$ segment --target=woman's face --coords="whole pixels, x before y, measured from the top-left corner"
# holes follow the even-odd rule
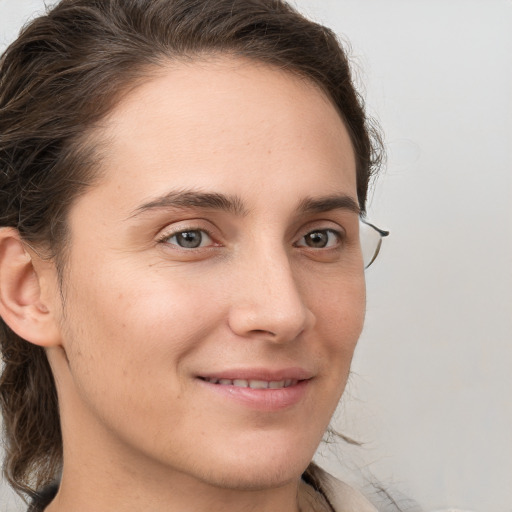
[[[221,58],[208,61],[174,64],[124,98],[95,136],[103,142],[102,181],[77,200],[70,213],[71,239],[63,286],[64,303],[59,322],[60,338],[67,360],[49,352],[59,388],[65,439],[71,439],[82,458],[139,471],[165,471],[218,486],[237,488],[273,486],[296,479],[307,466],[327,426],[346,383],[351,358],[362,327],[365,302],[363,266],[358,240],[358,215],[354,155],[347,131],[332,104],[318,88],[286,72],[246,61]]]

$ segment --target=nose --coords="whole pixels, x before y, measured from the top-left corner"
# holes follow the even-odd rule
[[[308,308],[303,298],[299,280],[294,276],[288,257],[283,250],[283,254],[253,255],[243,260],[236,275],[236,290],[232,298],[229,316],[229,324],[232,331],[241,337],[263,339],[277,343],[282,343],[294,340],[307,329],[314,325],[315,319],[313,312]]]

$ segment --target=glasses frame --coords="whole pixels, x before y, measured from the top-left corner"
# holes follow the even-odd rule
[[[378,256],[381,249],[382,243],[383,238],[389,236],[390,232],[382,229],[367,221],[364,217],[360,216],[359,218],[360,222],[370,227],[377,232],[380,236],[377,246],[373,255],[370,261],[366,264],[364,268],[365,270],[369,268]]]

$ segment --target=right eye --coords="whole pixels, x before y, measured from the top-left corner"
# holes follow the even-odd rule
[[[315,230],[308,233],[295,244],[300,247],[304,247],[320,249],[326,249],[335,247],[340,244],[341,238],[340,233],[332,229],[318,229],[320,230]]]
[[[162,242],[167,244],[174,245],[184,249],[193,249],[205,247],[212,245],[213,242],[210,236],[206,231],[199,229],[186,229],[167,236],[161,240]]]

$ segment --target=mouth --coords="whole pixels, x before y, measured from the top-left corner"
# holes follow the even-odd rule
[[[199,377],[200,379],[210,383],[222,386],[232,386],[241,388],[262,389],[282,389],[297,385],[301,381],[298,379],[289,379],[266,381],[268,380],[246,379],[235,379]]]
[[[301,368],[288,368],[274,371],[260,368],[261,369],[233,369],[197,376],[197,380],[210,392],[213,400],[215,396],[229,403],[234,403],[260,411],[275,412],[295,406],[303,402],[314,378],[314,374]]]

